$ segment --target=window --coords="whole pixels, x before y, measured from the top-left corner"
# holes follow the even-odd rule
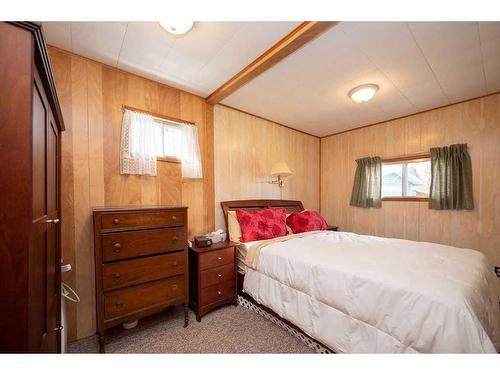
[[[431,177],[431,164],[429,156],[415,156],[396,159],[391,159],[383,160],[382,165],[382,190],[381,194],[383,200],[428,200]]]
[[[192,124],[180,123],[157,117],[150,114],[125,109],[122,125],[121,143],[120,174],[132,174],[156,176],[157,170],[157,157],[173,157],[181,160],[182,176],[186,178],[202,178],[202,169],[198,139],[197,127]]]
[[[182,164],[182,176],[190,178],[202,178],[202,170],[198,140],[197,126],[188,124],[180,124],[157,118],[154,118],[155,130],[155,147],[157,156],[173,157],[181,160]]]

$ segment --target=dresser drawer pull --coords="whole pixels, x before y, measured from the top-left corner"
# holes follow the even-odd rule
[[[178,241],[178,237],[177,236],[173,236],[172,238],[172,242],[177,242]]]
[[[116,307],[120,308],[123,307],[124,304],[123,301],[119,300],[115,302]]]
[[[178,219],[177,218],[174,214],[172,217],[173,222],[174,221]]]
[[[218,294],[219,296],[223,294],[222,293],[221,291],[218,291]]]
[[[117,253],[119,252],[121,248],[121,244],[120,243],[116,243],[112,246],[114,247],[114,252],[118,252]]]
[[[220,278],[221,276],[222,278],[222,273],[220,273],[216,275]]]
[[[121,275],[120,273],[116,273],[113,275],[113,279],[116,281],[120,280],[122,276]]]
[[[172,286],[172,290],[174,290],[174,291],[178,289],[178,285],[177,284],[173,284]]]
[[[177,261],[173,261],[172,264],[175,268],[178,264],[178,262]]]
[[[113,222],[115,224],[119,224],[119,219],[114,219]]]
[[[217,257],[218,260],[222,260],[223,258],[220,256]]]

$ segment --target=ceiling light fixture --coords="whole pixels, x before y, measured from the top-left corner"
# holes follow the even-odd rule
[[[349,91],[349,97],[354,101],[358,103],[363,103],[368,101],[373,98],[373,97],[378,90],[379,86],[375,84],[363,84],[365,85],[358,86]]]
[[[194,22],[192,21],[180,21],[176,22],[162,21],[158,21],[161,27],[162,27],[167,31],[175,35],[181,35],[185,34],[192,29]]]

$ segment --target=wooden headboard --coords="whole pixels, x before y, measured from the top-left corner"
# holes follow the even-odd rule
[[[302,202],[293,200],[286,200],[270,199],[268,200],[245,200],[227,201],[221,202],[221,206],[223,211],[226,228],[226,231],[228,231],[228,211],[237,209],[252,210],[262,209],[269,208],[284,208],[287,213],[299,212],[304,210]]]

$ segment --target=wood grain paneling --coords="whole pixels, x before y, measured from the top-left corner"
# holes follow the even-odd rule
[[[496,265],[500,265],[500,233],[498,226],[500,219],[500,196],[498,189],[500,178],[500,93],[427,112],[327,137],[321,139],[321,211],[331,225],[338,225],[342,231],[441,243],[461,247],[476,249],[485,253]],[[367,209],[351,207],[349,203],[355,169],[355,159],[367,156],[379,156],[384,158],[428,152],[430,147],[450,145],[455,143],[467,143],[472,160],[474,201],[475,209],[471,211],[440,211],[428,209],[428,202],[383,202],[382,209]]]
[[[79,56],[51,47],[49,51],[67,130],[62,139],[62,246],[64,261],[72,264],[74,270],[64,276],[64,281],[77,290],[82,300],[79,304],[68,303],[68,336],[70,340],[95,334],[95,297],[91,211],[92,207],[107,206],[183,205],[189,207],[188,229],[190,237],[213,230],[214,225],[213,132],[213,108],[202,98]],[[203,179],[196,180],[182,179],[180,162],[173,160],[163,159],[158,162],[158,173],[157,177],[135,176],[123,176],[119,174],[119,160],[122,105],[127,105],[196,123],[198,127],[203,169]]]
[[[216,228],[225,228],[220,202],[225,200],[280,198],[280,190],[277,185],[268,183],[269,179],[268,175],[274,163],[285,160],[293,173],[290,177],[286,177],[283,192],[283,199],[301,200],[306,208],[319,210],[319,138],[295,131],[266,120],[217,104],[214,109],[215,153],[215,192]]]

